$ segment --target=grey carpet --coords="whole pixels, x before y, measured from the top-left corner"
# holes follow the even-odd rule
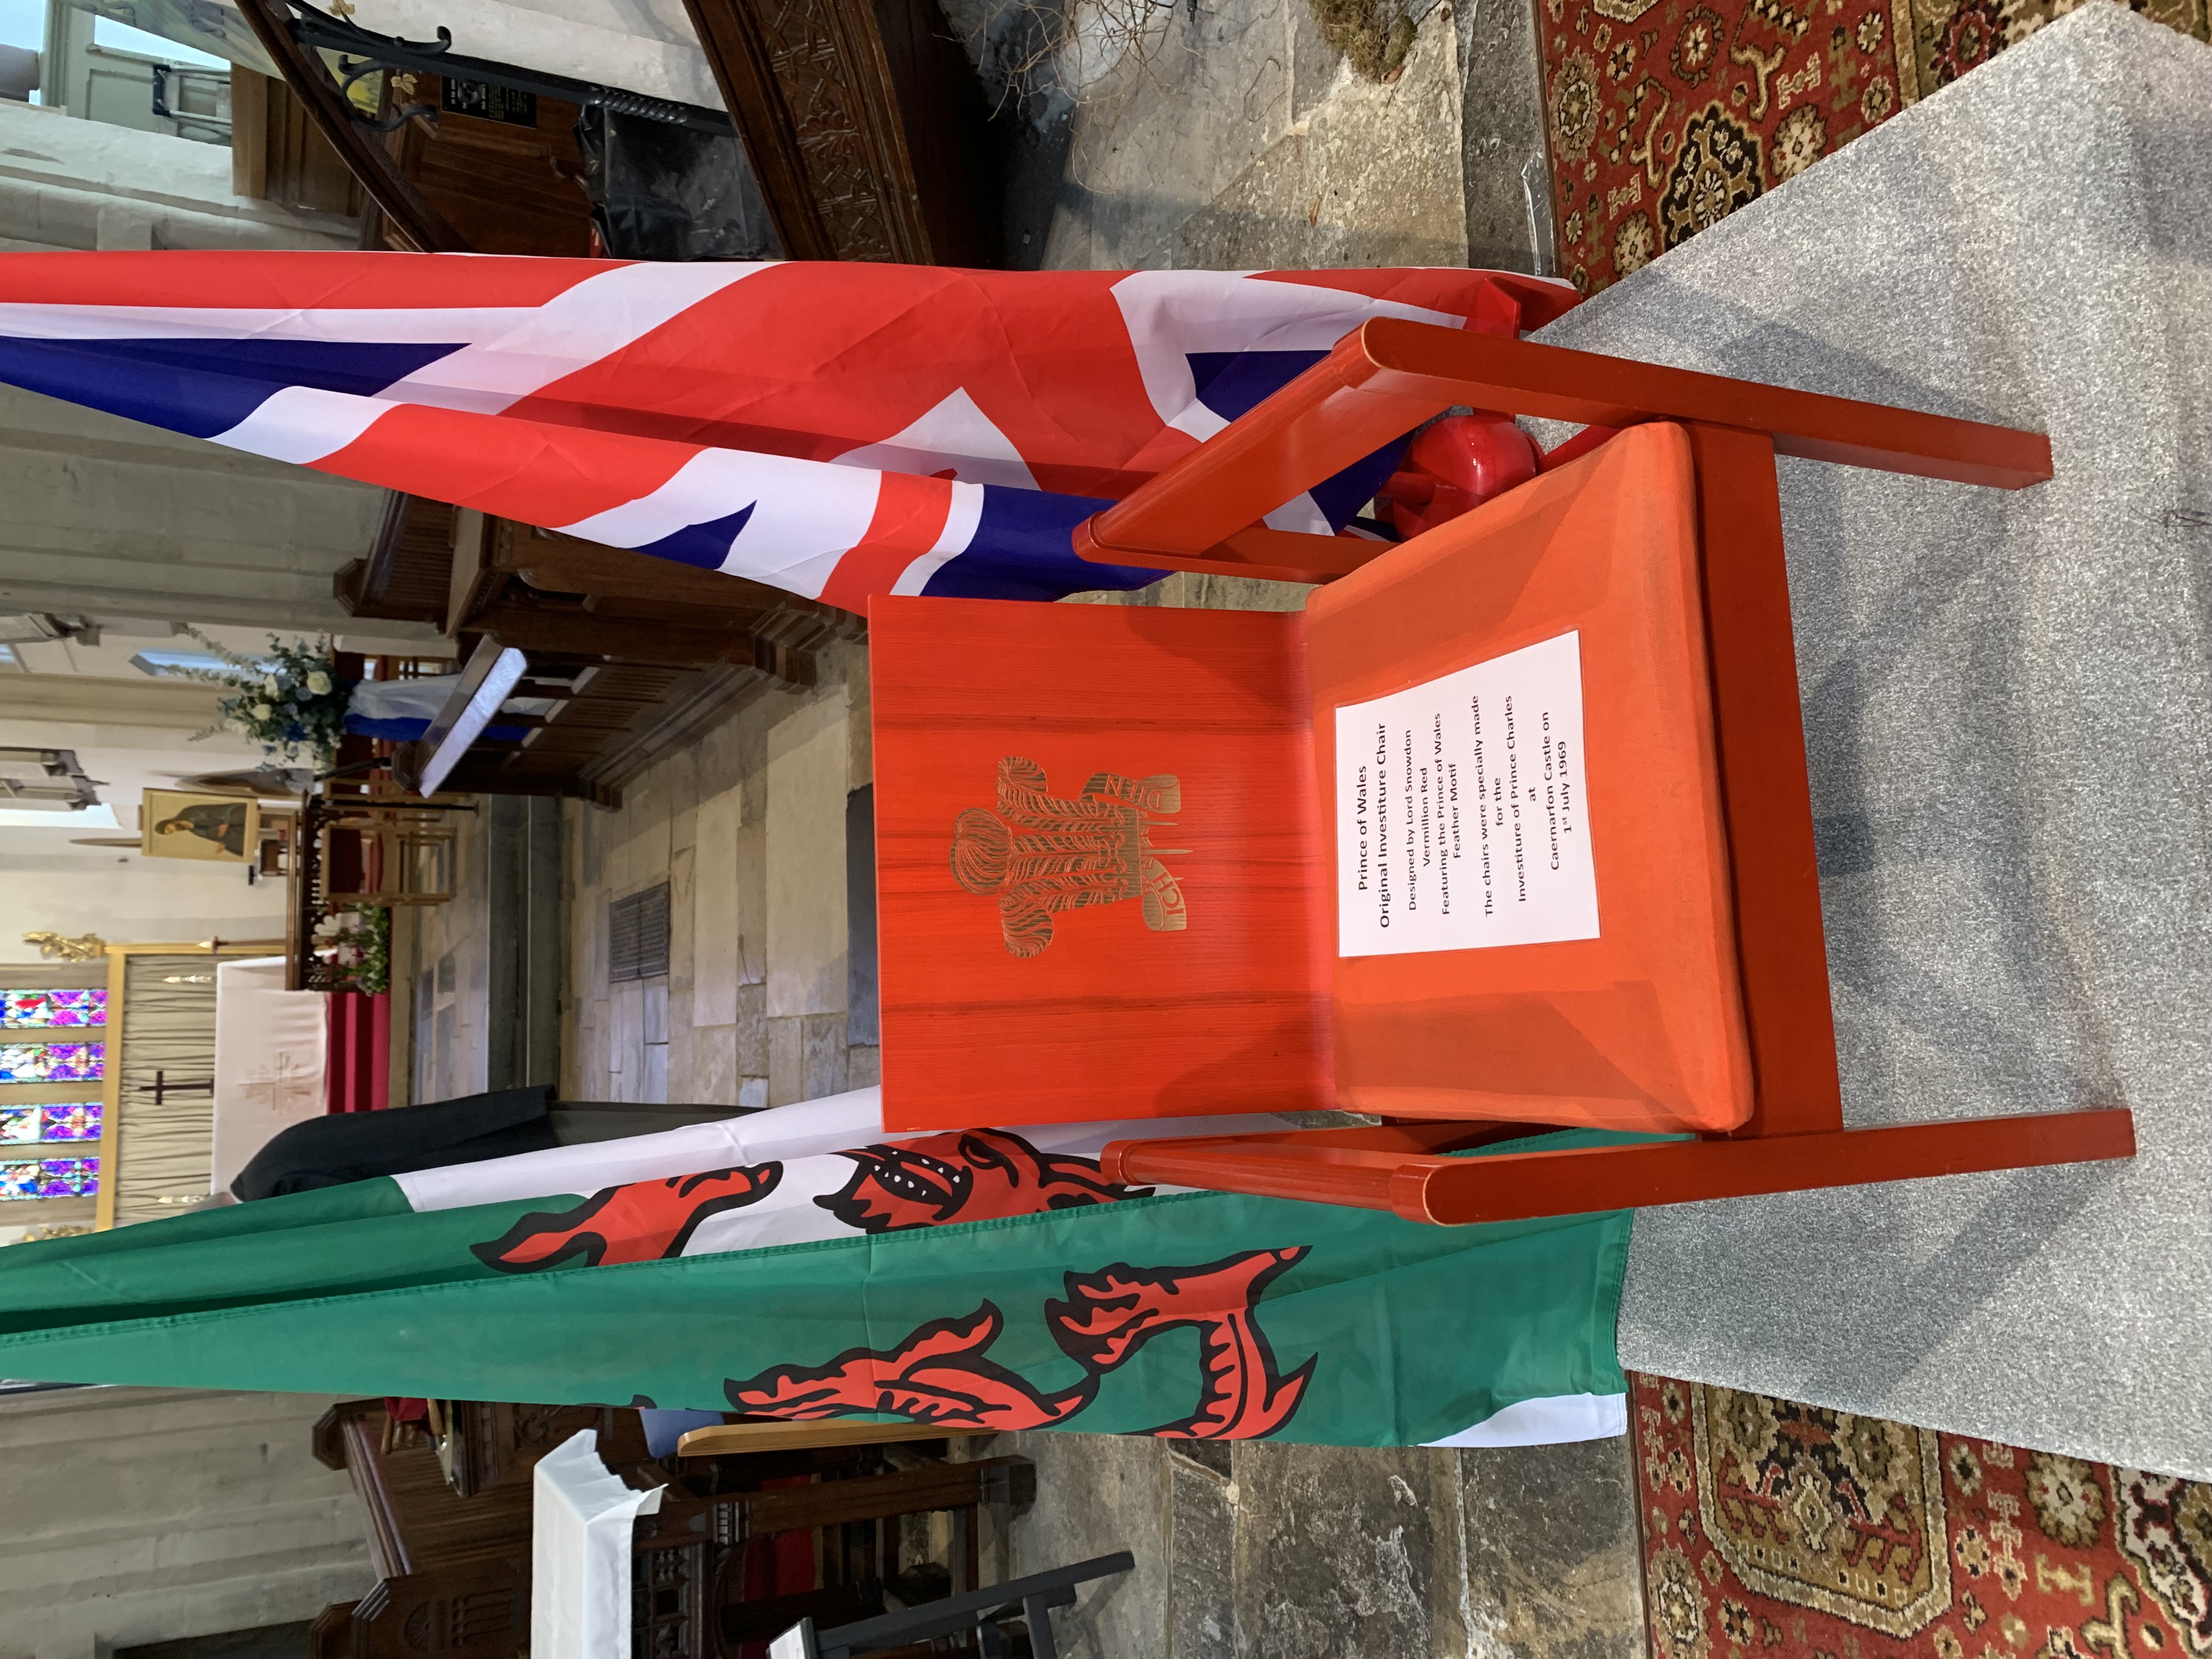
[[[1856,1125],[2117,1103],[2136,1110],[2142,1152],[2135,1161],[1646,1210],[1638,1215],[1620,1339],[1626,1364],[2094,1458],[2212,1479],[2212,839],[2207,839],[2208,690],[2212,659],[2212,49],[2107,4],[2086,5],[1570,314],[1540,337],[1559,343],[2047,430],[2055,445],[2056,481],[2011,494],[1787,461],[1782,486],[1847,1120]]]

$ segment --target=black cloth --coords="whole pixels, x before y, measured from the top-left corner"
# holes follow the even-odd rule
[[[291,1125],[278,1133],[246,1165],[230,1186],[234,1198],[246,1201],[420,1170],[550,1149],[558,1144],[548,1116],[553,1089],[542,1085],[379,1111],[332,1114]]]
[[[542,1085],[379,1111],[330,1115],[290,1126],[274,1137],[243,1169],[230,1187],[235,1199],[246,1201],[380,1176],[642,1134],[747,1115],[749,1109],[724,1105],[675,1105],[641,1103],[566,1103],[551,1100],[552,1088]]]
[[[556,1141],[562,1146],[583,1145],[659,1133],[704,1122],[721,1121],[745,1115],[757,1109],[720,1105],[701,1106],[641,1103],[556,1102],[549,1109],[549,1122]]]

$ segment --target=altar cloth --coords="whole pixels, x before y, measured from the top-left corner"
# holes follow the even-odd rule
[[[325,997],[319,992],[286,990],[284,958],[273,957],[222,962],[216,968],[214,1121],[210,1193],[226,1194],[240,1170],[282,1129],[323,1113],[325,1103]]]
[[[602,1659],[629,1654],[631,1643],[631,1528],[637,1516],[659,1512],[662,1488],[635,1492],[607,1470],[598,1452],[596,1431],[581,1431],[539,1461],[533,1472],[532,1608],[530,1653],[537,1659]]]

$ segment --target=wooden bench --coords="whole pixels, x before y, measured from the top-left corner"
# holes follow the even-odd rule
[[[659,1512],[637,1519],[633,1535],[634,1627],[641,1650],[676,1659],[734,1659],[746,1644],[768,1640],[805,1617],[830,1624],[882,1614],[885,1583],[898,1575],[899,1516],[949,1511],[954,1519],[951,1578],[956,1594],[976,1589],[979,1506],[1028,1503],[1036,1490],[1032,1465],[1019,1456],[945,1462],[921,1443],[893,1463],[877,1443],[755,1450],[740,1455],[652,1460],[635,1410],[439,1401],[429,1429],[396,1434],[380,1400],[334,1406],[316,1425],[313,1447],[319,1462],[347,1473],[367,1522],[374,1586],[359,1601],[331,1605],[314,1623],[308,1646],[314,1659],[408,1659],[427,1650],[460,1659],[512,1659],[530,1640],[532,1480],[538,1460],[580,1431],[596,1430],[600,1457],[634,1489],[664,1486]],[[768,1596],[745,1595],[748,1544],[795,1529],[816,1534],[812,1586]]]
[[[528,729],[515,741],[470,734],[440,780],[445,788],[466,793],[566,795],[616,805],[624,785],[662,755],[690,742],[767,691],[814,684],[818,652],[866,636],[861,618],[759,584],[395,494],[369,556],[339,571],[333,584],[339,603],[356,617],[429,622],[447,632],[465,658],[488,642],[520,653],[532,682],[520,694],[556,701],[552,714],[499,722]],[[402,763],[417,779],[428,774],[431,748],[407,753]],[[462,725],[458,703],[441,741]]]

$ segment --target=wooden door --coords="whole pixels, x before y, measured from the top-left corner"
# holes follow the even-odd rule
[[[473,252],[587,258],[593,251],[592,220],[581,155],[574,131],[579,107],[571,103],[422,73],[394,75],[386,100],[395,109],[422,105],[436,111],[434,121],[426,117],[408,121],[386,140],[398,168],[453,224],[462,228]]]

